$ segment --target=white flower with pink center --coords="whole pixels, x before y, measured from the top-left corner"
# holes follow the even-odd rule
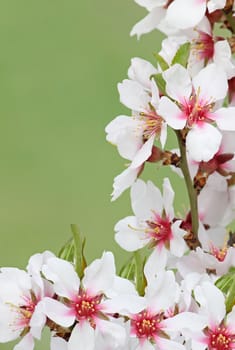
[[[104,336],[106,335],[112,339],[112,344],[117,347],[125,344],[125,329],[119,324],[112,322],[112,313],[118,312],[121,307],[125,307],[125,303],[130,304],[130,300],[135,301],[134,310],[141,308],[141,301],[131,283],[115,275],[115,268],[114,259],[112,253],[106,252],[101,259],[94,260],[84,271],[84,276],[81,282],[72,264],[59,258],[51,258],[43,268],[43,274],[54,283],[54,287],[55,291],[58,296],[58,300],[50,298],[44,299],[44,306],[47,316],[54,322],[63,327],[72,327],[72,332],[68,342],[68,350],[74,350],[95,349],[95,340],[98,331]],[[130,296],[126,301],[120,302],[119,299],[123,295],[127,296],[129,292]]]
[[[165,256],[166,251],[170,251],[174,256],[182,256],[187,249],[186,243],[183,238],[185,232],[179,227],[181,222],[178,220],[174,221],[174,211],[173,206],[174,194],[169,179],[165,178],[163,186],[163,196],[160,192],[150,180],[146,183],[138,179],[131,189],[131,196],[132,208],[135,216],[130,216],[123,219],[118,222],[115,227],[116,234],[115,238],[118,244],[124,249],[128,251],[135,251],[149,244],[157,250],[156,254],[162,253]]]
[[[213,125],[215,121],[219,129],[231,131],[235,130],[235,107],[222,108],[216,109],[216,102],[222,100],[226,95],[228,86],[227,81],[226,74],[214,64],[209,65],[203,69],[191,80],[188,71],[182,65],[177,64],[162,73],[166,83],[166,91],[169,97],[163,96],[160,101],[158,110],[160,114],[173,129],[181,130],[185,127],[187,131],[186,142],[186,147],[190,158],[196,161],[209,161],[219,149],[222,137],[221,132]]]
[[[13,348],[16,350],[32,350],[34,347],[34,338],[40,339],[42,330],[46,322],[46,316],[43,311],[43,298],[53,296],[54,292],[49,282],[42,279],[40,275],[40,264],[33,264],[39,259],[46,261],[48,257],[54,256],[53,254],[46,251],[45,253],[36,255],[31,258],[29,262],[28,269],[31,273],[30,274],[22,270],[15,268],[2,268],[0,275],[0,342],[6,342],[17,339],[18,337],[22,338],[18,344]]]

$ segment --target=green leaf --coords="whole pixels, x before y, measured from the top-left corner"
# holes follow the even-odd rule
[[[121,267],[119,274],[119,276],[125,278],[129,280],[134,281],[135,275],[135,265],[134,256],[130,256],[132,257]]]
[[[136,288],[140,296],[142,296],[145,294],[146,280],[144,275],[144,271],[145,259],[142,259],[142,257],[140,251],[136,251],[134,252],[135,268],[135,276]]]
[[[155,57],[158,63],[162,70],[163,71],[164,71],[169,68],[169,66],[167,62],[166,62],[162,56],[157,53],[154,53],[154,57]]]
[[[166,95],[166,83],[164,79],[163,78],[161,73],[160,73],[150,76],[153,77],[159,89],[160,93],[163,93],[161,94]]]
[[[180,46],[180,47],[177,51],[172,61],[172,65],[176,64],[177,63],[183,66],[184,67],[188,66],[187,65],[190,52],[191,44],[187,42],[187,43],[184,44]]]
[[[73,224],[71,224],[71,228],[73,236],[74,248],[74,261],[76,272],[77,272],[79,277],[82,278],[85,267],[87,266],[86,261],[84,254],[85,240],[85,238],[82,238],[82,237],[78,228],[77,225]]]

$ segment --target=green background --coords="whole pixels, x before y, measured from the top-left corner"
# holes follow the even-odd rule
[[[136,5],[133,0],[120,0],[116,1],[104,0],[7,0],[0,4],[0,93],[1,97],[0,110],[1,117],[0,138],[0,219],[1,228],[0,265],[24,268],[31,254],[49,249],[56,253],[70,236],[70,223],[78,223],[82,231],[87,237],[87,255],[88,261],[101,255],[102,251],[112,249],[119,260],[119,267],[127,256],[113,241],[113,226],[121,218],[131,214],[128,192],[115,202],[110,202],[113,178],[124,170],[125,160],[118,155],[117,150],[105,141],[104,127],[117,115],[130,112],[120,104],[116,86],[118,82],[125,78],[131,57],[139,56],[154,62],[153,53],[160,48],[161,35],[155,32],[143,37],[140,41],[128,35],[132,27],[146,12]],[[152,166],[152,177],[161,182],[162,173],[158,175],[156,166]],[[0,349],[13,349],[12,345],[0,345]],[[35,348],[45,350],[49,347],[43,343]]]

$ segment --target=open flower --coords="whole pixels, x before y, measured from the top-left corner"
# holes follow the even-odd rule
[[[225,73],[214,64],[209,65],[203,69],[191,80],[188,71],[180,65],[176,64],[164,72],[163,76],[166,82],[166,90],[169,97],[163,96],[160,101],[159,106],[159,112],[170,126],[174,129],[179,130],[186,128],[188,132],[186,139],[186,147],[189,153],[189,157],[196,161],[207,161],[211,159],[219,149],[221,142],[222,136],[219,130],[212,124],[216,121],[218,129],[231,131],[235,130],[235,107],[221,108],[216,110],[216,102],[221,100],[226,96],[228,85]]]

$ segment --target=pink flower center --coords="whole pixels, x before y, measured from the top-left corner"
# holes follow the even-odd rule
[[[157,335],[161,328],[160,323],[162,319],[162,315],[152,315],[149,311],[145,310],[134,316],[131,320],[131,333],[141,339],[156,340]]]
[[[181,108],[187,120],[187,127],[191,128],[194,124],[203,125],[204,122],[213,122],[210,118],[210,116],[213,104],[206,101],[199,97],[199,90],[197,94],[193,93],[188,101],[185,100],[181,105]]]
[[[86,292],[82,291],[81,291],[74,302],[73,301],[73,306],[75,310],[77,320],[87,320],[93,323],[94,323],[94,319],[97,317],[100,310],[100,304],[102,297],[102,295],[94,296],[89,296]]]
[[[154,245],[160,244],[164,244],[169,243],[169,242],[172,238],[172,236],[171,223],[167,217],[165,218],[160,217],[159,215],[155,214],[154,220],[152,221],[147,221],[148,227],[146,231],[148,234],[153,240]]]
[[[198,31],[199,35],[197,39],[194,41],[192,46],[193,52],[199,60],[203,60],[204,59],[208,60],[212,58],[213,58],[214,52],[214,41],[212,36],[204,32],[200,31]]]
[[[147,113],[140,113],[142,119],[143,117],[144,124],[144,128],[143,137],[145,141],[149,139],[152,135],[157,135],[158,137],[161,133],[161,130],[163,121],[162,117],[158,116],[155,111],[154,109]]]
[[[206,331],[207,335],[207,339],[208,349],[211,350],[230,350],[234,349],[235,345],[234,343],[235,339],[235,335],[231,334],[230,333],[227,327],[223,326],[219,327],[218,327],[214,329],[213,330],[209,329]]]
[[[222,262],[223,260],[224,262],[225,256],[226,258],[228,248],[227,247],[221,248],[223,249],[218,249],[218,248],[212,245],[211,246],[210,251],[212,255],[216,257],[218,261]]]
[[[17,329],[24,329],[29,327],[29,324],[32,316],[34,312],[36,306],[39,300],[38,301],[32,292],[32,298],[31,298],[27,296],[23,296],[24,304],[22,305],[15,305],[11,304],[9,305],[16,314],[15,319],[13,325]]]

